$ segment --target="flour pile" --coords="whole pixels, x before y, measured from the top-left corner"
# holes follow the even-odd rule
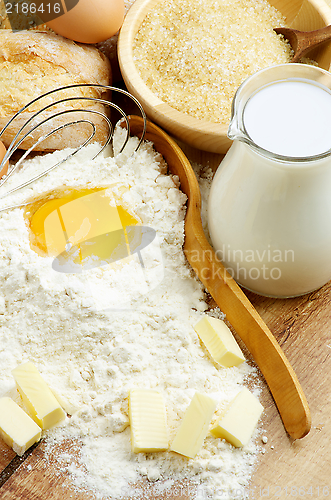
[[[143,225],[156,229],[161,252],[163,271],[162,278],[145,293],[140,292],[139,283],[135,282],[137,260],[130,259],[117,265],[100,267],[80,274],[59,273],[52,269],[52,258],[40,256],[30,247],[28,229],[21,209],[0,212],[0,344],[0,396],[8,394],[21,404],[10,371],[21,363],[29,360],[35,364],[70,416],[64,424],[47,432],[49,454],[63,439],[70,438],[81,445],[77,465],[65,452],[57,451],[59,470],[67,469],[75,487],[92,490],[97,498],[138,498],[148,498],[148,485],[165,498],[177,482],[185,481],[194,488],[190,498],[241,499],[259,451],[253,440],[243,449],[236,449],[226,442],[209,434],[195,459],[189,459],[171,452],[133,454],[131,450],[128,410],[128,391],[132,388],[154,388],[164,392],[169,430],[172,439],[195,391],[206,393],[219,402],[213,423],[222,409],[240,390],[246,379],[256,377],[256,371],[246,363],[237,368],[226,369],[214,364],[192,327],[207,309],[206,298],[202,285],[195,277],[183,254],[185,205],[186,197],[178,188],[178,178],[167,174],[167,167],[150,143],[144,143],[138,152],[128,158],[124,154],[111,158],[104,155],[90,162],[95,146],[91,146],[30,186],[1,200],[1,207],[42,195],[57,187],[94,187],[120,183],[127,188],[123,197]],[[131,294],[125,307],[98,307],[90,285],[110,288],[132,288],[137,294]],[[12,176],[5,185],[8,190],[15,184],[44,169],[60,158],[62,151],[27,161],[21,172]],[[145,489],[131,489],[132,485],[143,482]],[[128,148],[133,150],[138,141],[132,137]],[[222,318],[220,311],[214,310],[208,313]],[[116,142],[122,142],[122,132],[117,132]],[[253,393],[259,394],[256,384]]]

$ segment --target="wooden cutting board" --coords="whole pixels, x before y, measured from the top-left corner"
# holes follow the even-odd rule
[[[312,415],[312,428],[309,434],[301,440],[293,441],[286,433],[279,415],[266,384],[262,382],[263,386],[261,401],[266,409],[262,420],[264,435],[268,437],[268,442],[263,446],[266,452],[261,453],[249,487],[239,492],[233,500],[248,498],[252,500],[263,498],[303,498],[308,499],[331,498],[331,456],[329,451],[331,435],[331,282],[319,290],[303,297],[283,300],[260,297],[252,293],[247,293],[248,297],[272,331],[297,374],[307,398]],[[78,493],[71,487],[69,478],[60,471],[55,458],[45,460],[42,442],[20,459],[4,443],[0,442],[0,500],[60,500],[64,499],[79,500],[88,500],[93,497],[86,493]],[[181,144],[184,151],[190,159],[204,165],[217,166],[223,157],[194,150]],[[177,493],[163,497],[150,490],[144,494],[144,498],[152,500],[188,500],[194,497],[188,493],[187,485],[183,484],[177,486]],[[246,357],[253,361],[246,350]],[[70,451],[70,443],[67,446]]]

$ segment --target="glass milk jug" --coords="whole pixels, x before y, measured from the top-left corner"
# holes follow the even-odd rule
[[[301,64],[286,64],[271,67],[252,74],[238,89],[232,104],[232,117],[228,134],[233,143],[218,169],[213,180],[208,203],[208,222],[211,240],[217,255],[235,280],[244,287],[259,294],[277,297],[288,297],[301,295],[312,291],[322,286],[331,279],[331,74],[317,67]]]

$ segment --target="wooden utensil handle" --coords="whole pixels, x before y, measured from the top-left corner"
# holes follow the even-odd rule
[[[316,47],[325,42],[331,39],[331,25],[313,31],[307,32],[307,41],[308,45]]]
[[[191,233],[187,230],[184,250],[187,258],[203,283],[247,347],[264,376],[277,406],[285,427],[290,436],[295,439],[303,438],[309,431],[311,426],[311,418],[308,404],[306,398],[294,371],[274,337],[255,309],[240,288],[217,259],[213,250],[208,244],[204,236]],[[186,226],[190,225],[189,219]]]
[[[310,431],[311,419],[308,404],[303,391],[293,369],[270,331],[246,296],[218,259],[207,241],[203,230],[200,213],[201,207],[200,189],[193,170],[186,157],[177,144],[164,131],[148,121],[146,138],[154,143],[156,148],[164,157],[172,173],[179,176],[181,189],[188,196],[188,207],[185,222],[185,236],[184,251],[187,258],[194,270],[245,344],[262,372],[273,396],[286,429],[290,436],[296,439],[304,437]],[[130,127],[132,133],[139,136],[142,129],[142,119],[133,115],[130,119]]]

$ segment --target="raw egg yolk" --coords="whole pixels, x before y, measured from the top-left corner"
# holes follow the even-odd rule
[[[70,261],[83,267],[95,267],[105,262],[110,263],[128,257],[134,247],[140,245],[140,239],[134,231],[126,232],[126,227],[139,225],[140,221],[125,208],[121,198],[115,196],[110,188],[99,188],[87,189],[69,190],[54,192],[31,204],[25,212],[25,217],[30,229],[30,245],[39,255],[60,258],[64,261]]]

